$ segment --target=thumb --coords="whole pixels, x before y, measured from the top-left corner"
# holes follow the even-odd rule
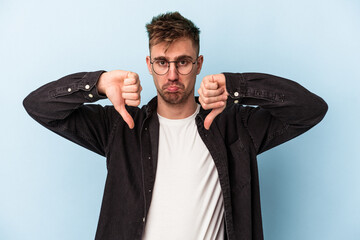
[[[128,112],[126,109],[124,104],[122,104],[114,108],[119,112],[119,113],[122,117],[125,122],[126,122],[130,129],[133,129],[135,124],[134,125],[134,121],[132,117]]]
[[[204,121],[204,125],[205,129],[209,130],[210,127],[213,121],[216,117],[218,115],[223,111],[223,108],[215,108],[217,109],[212,109],[212,110],[207,116]]]

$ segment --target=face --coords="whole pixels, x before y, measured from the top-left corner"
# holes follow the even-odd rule
[[[190,99],[194,97],[194,88],[196,79],[196,75],[200,73],[203,61],[203,56],[201,56],[196,60],[197,56],[197,50],[192,41],[188,38],[182,38],[175,41],[169,46],[165,41],[151,47],[150,51],[151,59],[149,55],[146,60],[149,71],[153,78],[157,91],[159,100],[171,104],[186,104]],[[179,74],[176,69],[175,63],[170,63],[169,71],[163,75],[156,74],[152,69],[151,61],[160,60],[174,61],[187,59],[191,59],[192,62],[196,62],[193,67],[190,73],[186,75]]]

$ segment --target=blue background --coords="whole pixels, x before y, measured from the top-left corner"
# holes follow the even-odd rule
[[[145,57],[148,53],[148,41],[144,25],[155,15],[163,12],[177,10],[195,22],[201,30],[201,52],[205,60],[202,72],[199,76],[196,90],[203,76],[225,71],[236,72],[255,71],[269,73],[293,79],[324,98],[329,105],[328,114],[318,126],[301,136],[259,156],[264,235],[266,240],[360,239],[360,176],[359,145],[360,29],[360,2],[356,0],[306,0],[290,1],[286,0],[220,1],[216,0],[150,1],[82,1],[0,0],[0,14],[1,122],[0,163],[0,240],[22,240],[93,239],[95,235],[106,173],[105,159],[61,138],[42,127],[28,116],[22,106],[22,100],[28,93],[41,85],[73,72],[120,69],[136,71],[140,76],[144,90],[142,94],[143,104],[156,95],[151,76],[147,71]],[[109,104],[106,99],[102,104]]]

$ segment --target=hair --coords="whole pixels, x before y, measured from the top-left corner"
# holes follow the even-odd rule
[[[149,50],[153,46],[159,43],[164,42],[168,43],[168,46],[176,40],[180,38],[187,37],[193,41],[194,45],[197,49],[197,54],[199,54],[200,45],[199,40],[200,29],[191,21],[183,16],[178,12],[170,12],[153,17],[150,23],[146,24],[146,28],[148,33],[149,41]]]

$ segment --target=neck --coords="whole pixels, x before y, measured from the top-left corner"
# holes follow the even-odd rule
[[[196,111],[197,105],[197,104],[193,95],[188,98],[185,102],[177,104],[172,104],[165,101],[158,95],[158,100],[157,113],[163,117],[170,119],[181,119],[186,118],[190,116]]]

